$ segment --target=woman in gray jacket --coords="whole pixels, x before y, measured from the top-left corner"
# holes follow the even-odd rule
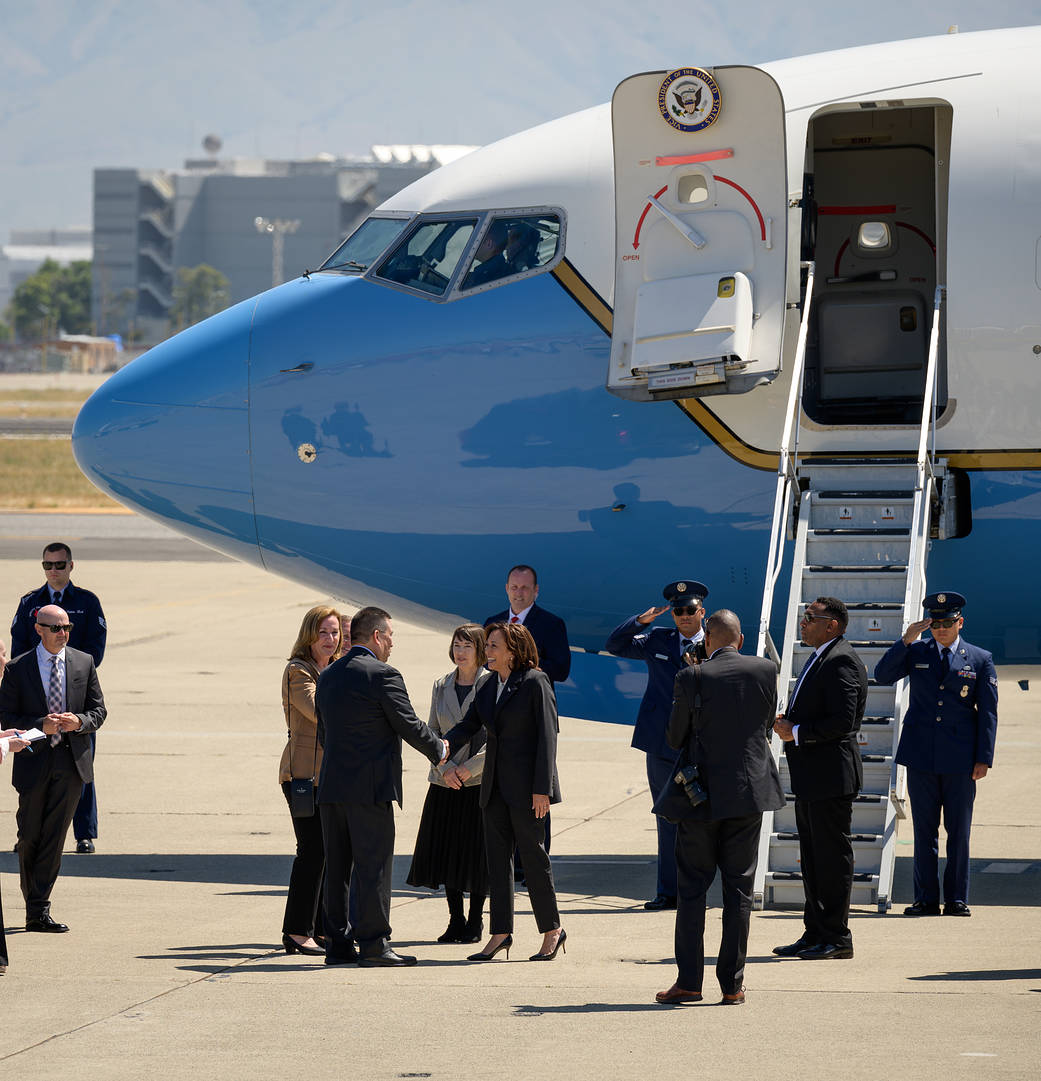
[[[479,795],[485,756],[483,730],[453,755],[443,767],[432,766],[429,777],[430,785],[422,813],[412,863],[406,880],[411,885],[437,889],[444,885],[450,914],[449,926],[437,941],[441,943],[477,943],[483,935],[482,913],[487,893],[487,869]],[[477,690],[487,678],[484,630],[477,624],[463,624],[453,632],[449,656],[456,666],[453,671],[434,682],[429,724],[441,736],[462,720]],[[464,893],[470,893],[469,913],[464,915]],[[449,780],[456,780],[462,787],[450,786]]]

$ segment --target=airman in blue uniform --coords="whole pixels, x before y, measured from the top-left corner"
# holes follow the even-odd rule
[[[938,868],[938,836],[941,813],[947,834],[946,863],[943,879],[944,915],[969,916],[969,837],[977,781],[986,775],[993,762],[997,720],[997,679],[992,654],[961,639],[963,595],[946,590],[925,597],[926,619],[912,623],[879,661],[873,674],[879,683],[890,685],[907,676],[910,681],[910,696],[895,761],[906,767],[914,837],[914,902],[903,914],[913,916],[940,915],[940,888]],[[918,640],[924,629],[931,630],[932,640]]]
[[[629,618],[612,632],[605,647],[611,655],[645,661],[648,671],[648,682],[639,710],[631,745],[646,753],[647,775],[653,803],[672,778],[677,754],[667,743],[666,732],[672,708],[675,678],[681,667],[704,659],[702,620],[708,588],[700,582],[682,579],[664,587],[663,596],[667,603]],[[657,817],[658,856],[656,896],[645,904],[646,909],[653,911],[676,908],[677,876],[675,853],[676,825]],[[672,628],[649,626],[671,607],[674,624]]]

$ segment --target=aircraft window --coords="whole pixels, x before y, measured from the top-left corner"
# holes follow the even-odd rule
[[[378,269],[377,276],[435,295],[443,295],[477,224],[477,218],[463,220],[429,221],[420,224],[404,243],[399,245]]]
[[[408,223],[407,219],[369,217],[358,228],[321,266],[321,270],[337,269],[351,272],[362,273],[397,238]]]
[[[560,221],[556,215],[540,215],[531,217],[499,217],[492,220],[487,229],[461,288],[467,290],[548,265],[557,253],[560,237]]]

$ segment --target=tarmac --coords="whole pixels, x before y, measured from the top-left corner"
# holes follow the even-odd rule
[[[1038,1078],[1041,1073],[1041,732],[1041,669],[999,668],[1001,705],[996,767],[979,786],[973,833],[971,919],[907,919],[898,914],[910,897],[911,830],[901,836],[891,914],[861,907],[852,914],[856,958],[820,966],[773,957],[771,948],[798,938],[802,917],[792,909],[753,913],[744,1008],[719,1010],[713,967],[720,927],[718,885],[707,920],[705,1004],[662,1008],[653,995],[674,982],[673,913],[642,910],[654,890],[655,837],[642,755],[629,748],[629,728],[562,718],[558,761],[564,800],[554,811],[553,863],[569,950],[549,966],[526,963],[540,942],[525,894],[519,891],[516,944],[510,960],[475,966],[463,960],[473,947],[435,944],[448,919],[444,896],[404,885],[426,785],[426,761],[405,747],[405,809],[398,812],[392,919],[395,946],[419,955],[419,966],[404,971],[324,967],[320,959],[286,955],[278,944],[294,836],[276,775],[285,736],[279,689],[283,664],[305,610],[327,598],[220,556],[134,515],[11,514],[0,517],[0,612],[13,612],[19,595],[42,581],[38,552],[49,539],[66,538],[75,550],[74,581],[100,594],[109,621],[109,645],[100,675],[110,714],[99,735],[96,769],[101,823],[96,855],[76,855],[70,842],[53,898],[53,914],[72,928],[67,936],[24,933],[14,843],[15,792],[0,785],[0,887],[4,897],[11,968],[0,980],[0,1053],[5,1075],[44,1081],[84,1073],[96,1079],[280,1078],[682,1078],[877,1079]],[[393,655],[422,717],[433,679],[447,670],[450,623],[434,630],[398,619]],[[366,600],[345,598],[346,611]]]

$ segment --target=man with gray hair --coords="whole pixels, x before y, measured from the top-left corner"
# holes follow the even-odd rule
[[[718,868],[723,882],[722,938],[715,967],[724,1005],[744,1004],[743,979],[762,814],[785,805],[784,796],[768,741],[776,713],[777,665],[765,658],[745,656],[739,652],[744,640],[737,615],[723,608],[704,621],[706,658],[701,664],[682,668],[676,677],[673,704],[667,732],[669,745],[682,752],[675,769],[693,766],[705,798],[695,806],[696,790],[678,803],[676,854],[678,882],[675,946],[678,975],[672,987],[655,995],[660,1004],[701,1001],[704,969],[704,934],[706,895]]]

